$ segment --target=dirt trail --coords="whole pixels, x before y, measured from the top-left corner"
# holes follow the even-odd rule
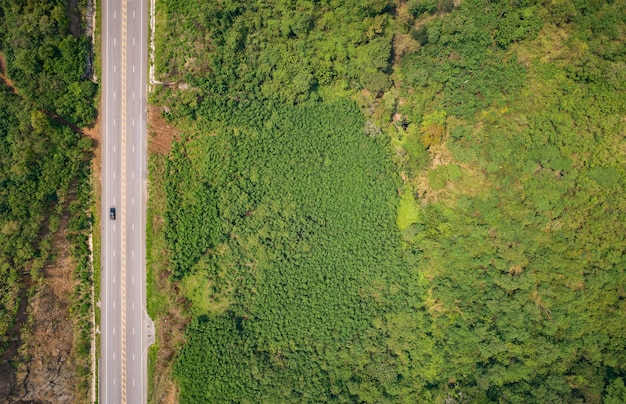
[[[14,84],[7,75],[6,68],[6,60],[4,54],[0,53],[0,80],[1,80],[16,94],[18,94],[18,91]]]

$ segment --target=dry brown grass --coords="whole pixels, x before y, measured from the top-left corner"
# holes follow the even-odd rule
[[[392,44],[393,50],[393,64],[396,65],[399,61],[403,55],[408,54],[414,53],[420,47],[419,43],[412,38],[409,34],[396,34],[393,38]]]
[[[487,193],[490,185],[483,171],[466,163],[457,162],[447,148],[445,142],[441,144],[429,147],[430,163],[429,167],[410,181],[422,203],[426,204],[443,201],[449,204],[454,204],[458,195],[466,195],[476,197]],[[431,187],[428,175],[429,171],[441,166],[451,165],[451,163],[460,167],[462,172],[462,176],[454,181],[447,181],[446,185],[443,189],[435,190]]]

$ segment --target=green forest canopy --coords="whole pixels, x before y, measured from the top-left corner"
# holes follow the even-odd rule
[[[52,247],[53,236],[58,233],[62,214],[68,217],[67,236],[71,244],[75,279],[81,282],[75,287],[72,307],[74,318],[82,320],[76,331],[75,347],[82,360],[88,354],[91,328],[89,323],[91,271],[87,238],[89,228],[88,205],[90,197],[88,153],[91,147],[91,140],[82,136],[63,122],[84,126],[89,125],[95,116],[94,98],[97,86],[85,77],[89,47],[87,38],[70,34],[67,1],[28,1],[0,0],[0,52],[6,59],[5,73],[15,87],[10,87],[0,77],[0,354],[18,337],[13,329],[18,311],[42,279],[42,270],[56,254]],[[85,382],[88,368],[77,368],[81,372],[79,382]]]
[[[168,116],[188,132],[173,148],[167,165],[167,234],[174,272],[195,316],[187,331],[188,340],[175,365],[183,402],[221,401],[452,402],[623,402],[626,355],[625,158],[626,5],[621,2],[579,1],[460,2],[416,0],[405,3],[222,2],[205,9],[194,3],[165,2],[159,13],[166,16],[160,69],[168,80],[186,81],[180,90],[165,90],[159,95],[170,111]],[[342,15],[342,24],[323,24]],[[303,70],[294,69],[293,60],[303,61]],[[297,27],[298,18],[305,18],[304,30]]]
[[[90,50],[89,39],[80,32],[71,33],[68,12],[69,5],[67,0],[39,1],[0,0],[0,50],[6,58],[8,75],[19,90],[21,95],[39,108],[80,127],[86,127],[94,120],[96,112],[94,100],[98,86],[86,78],[88,57]]]

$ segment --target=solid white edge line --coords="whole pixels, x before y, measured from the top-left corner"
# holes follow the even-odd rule
[[[143,169],[143,160],[145,151],[143,147],[143,142],[145,141],[145,137],[143,121],[144,117],[144,110],[143,105],[140,111],[140,124],[139,128],[140,132],[140,155],[139,159],[140,175]],[[145,298],[144,293],[145,271],[144,262],[141,254],[144,247],[143,242],[140,242],[140,272],[141,276],[140,281],[141,282],[140,291],[141,303],[143,308]],[[144,395],[144,369],[147,371],[147,364],[142,355],[140,377],[141,389],[141,393],[140,397],[143,403]],[[144,212],[143,205],[141,205],[143,198],[143,184],[141,184],[139,193],[140,203],[140,210],[139,223],[141,232],[145,232],[145,228],[142,224],[142,220]],[[140,47],[140,63],[146,67],[148,63],[147,56],[145,65],[143,64],[144,52],[144,29],[140,29]],[[140,76],[140,87],[145,94],[146,91],[146,84],[144,81],[144,69],[141,69]],[[143,17],[145,13],[141,12],[141,27],[143,27],[144,21]],[[146,9],[144,0],[142,0],[142,10]],[[143,345],[143,325],[142,327],[141,339]],[[140,240],[142,240],[141,234],[145,234],[140,232]],[[142,325],[143,323],[143,316],[142,318]]]

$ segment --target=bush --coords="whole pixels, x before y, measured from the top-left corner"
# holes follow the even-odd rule
[[[362,78],[362,85],[372,93],[376,96],[379,96],[390,89],[393,83],[389,75],[381,72],[375,72],[373,73],[365,73]]]

